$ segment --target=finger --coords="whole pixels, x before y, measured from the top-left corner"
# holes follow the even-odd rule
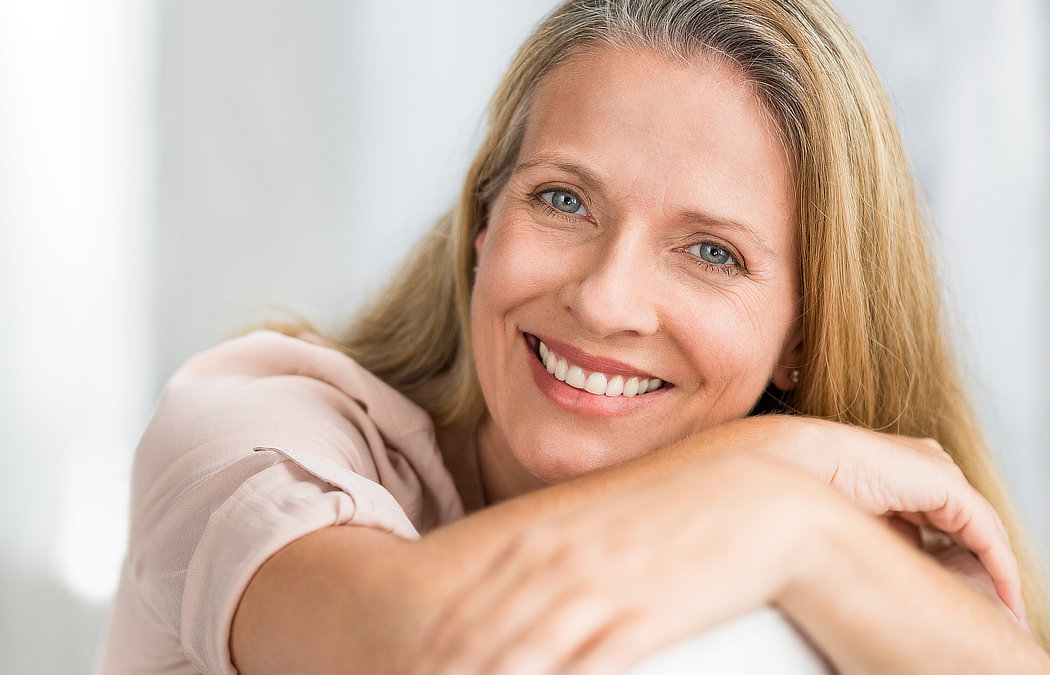
[[[910,445],[925,455],[940,462],[947,464],[955,465],[955,461],[949,453],[943,449],[943,446],[936,440],[932,438],[923,438],[919,439],[907,439],[911,441]],[[908,437],[898,437],[902,439]]]
[[[535,616],[523,630],[509,637],[502,646],[494,651],[492,659],[485,664],[483,672],[498,674],[564,672],[572,669],[579,655],[584,652],[619,620],[610,610],[610,604],[597,595],[585,592],[573,597],[563,597],[546,611]],[[634,611],[618,603],[620,616]]]
[[[562,672],[574,675],[605,675],[609,673],[624,672],[660,650],[670,646],[686,637],[689,633],[678,634],[667,631],[664,622],[640,615],[627,615],[607,624],[603,632],[595,636],[585,648],[577,652],[574,659]],[[704,627],[694,627],[693,633],[699,632]]]
[[[976,563],[978,562],[974,556],[960,547],[950,536],[935,528],[929,527],[928,523],[919,527],[922,543],[922,549],[926,552],[932,555],[937,555],[948,549],[955,549],[966,552]]]
[[[542,583],[523,584],[502,598],[494,613],[475,628],[485,632],[487,647],[482,673],[537,673],[558,672],[560,664],[567,662],[575,651],[594,636],[608,620],[609,607],[601,595],[590,589],[552,585],[549,578]]]
[[[515,578],[523,572],[516,558],[517,544],[508,546],[485,567],[453,602],[445,608],[435,620],[430,629],[419,642],[416,649],[417,663],[428,663],[428,669],[433,666],[433,671],[452,671],[452,664],[485,651],[485,643],[477,640],[481,632],[473,629],[483,621],[483,616],[499,603],[499,599],[508,587],[515,583]]]
[[[917,548],[921,548],[922,542],[919,527],[894,514],[883,517],[882,519],[889,528],[909,543]]]
[[[988,574],[1000,598],[1023,623],[1025,619],[1025,610],[1022,593],[1019,569],[1004,528],[1001,537],[993,537],[990,549],[981,543],[985,538],[966,530],[980,528],[972,524],[965,528],[961,526],[954,532],[947,532],[941,528],[951,528],[950,517],[937,517],[936,510],[929,513],[898,513],[897,517],[918,526],[925,526],[926,533],[923,537],[923,548],[929,553],[935,555],[941,551],[956,546],[974,555]],[[997,515],[993,512],[995,521],[1002,527]]]
[[[983,595],[1004,607],[1001,602],[991,577],[983,565],[973,554],[959,546],[953,545],[941,551],[934,556],[941,566],[951,571],[968,584]]]
[[[930,520],[924,512],[909,512],[905,511],[903,512],[897,512],[892,515],[897,518],[905,521],[920,528],[926,527],[934,529],[931,525]]]
[[[926,461],[905,474],[910,478],[911,490],[897,491],[895,502],[888,504],[890,510],[897,511],[910,522],[921,524],[917,519],[905,516],[907,512],[923,514],[930,525],[950,535],[953,540],[976,555],[992,576],[1002,600],[1020,620],[1025,620],[1019,569],[1001,519],[989,503],[967,480],[955,463]],[[935,457],[945,454],[934,441],[925,445],[924,452]],[[929,485],[943,485],[939,492],[930,492]]]
[[[1011,547],[1007,533],[997,513],[979,493],[967,483],[961,490],[955,491],[941,507],[925,512],[932,525],[950,535],[953,540],[976,555],[992,577],[997,591],[1002,600],[1021,621],[1025,620],[1019,568]]]
[[[552,549],[541,554],[539,540],[547,539],[542,534],[527,536],[509,548],[506,556],[501,557],[482,580],[444,618],[431,645],[434,663],[451,672],[546,672],[558,656],[533,640],[519,646],[519,641],[538,632],[543,634],[542,626],[553,617],[566,617],[562,621],[578,620],[582,630],[596,621],[599,613],[592,610],[587,613],[585,603],[575,608],[569,602],[575,597],[587,594],[584,586],[588,577],[571,573],[576,570],[589,568],[575,562],[580,549]],[[567,630],[560,637],[571,638],[574,632],[559,624]],[[592,598],[600,598],[601,594],[591,593]],[[521,554],[526,550],[530,552],[529,557]]]

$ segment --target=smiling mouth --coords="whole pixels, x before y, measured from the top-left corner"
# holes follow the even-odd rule
[[[616,397],[620,396],[628,398],[653,392],[670,385],[660,379],[647,377],[643,375],[636,376],[604,373],[599,371],[588,371],[557,354],[540,339],[534,338],[537,345],[534,352],[549,374],[572,387],[599,396]]]

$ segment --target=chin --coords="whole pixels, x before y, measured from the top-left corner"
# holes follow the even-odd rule
[[[551,443],[541,443],[539,448],[533,448],[524,452],[515,452],[517,460],[528,473],[547,484],[554,484],[582,476],[599,469],[619,463],[628,459],[619,453],[603,447],[598,443],[569,447],[561,447]]]

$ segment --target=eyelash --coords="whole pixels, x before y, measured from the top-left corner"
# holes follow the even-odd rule
[[[715,241],[701,240],[678,249],[687,254],[695,265],[707,271],[724,274],[727,278],[738,274],[747,274],[747,270],[741,261],[739,255]],[[584,216],[566,213],[555,208],[541,196],[547,193],[554,192],[564,192],[578,199],[583,207],[587,209],[586,203],[575,191],[559,186],[545,186],[527,195],[529,200],[543,209],[547,214],[569,222],[575,221],[580,218],[590,220],[589,216]],[[724,250],[735,260],[734,264],[728,265],[716,265],[704,260],[697,255],[689,252],[689,248],[706,244],[711,244]]]
[[[540,195],[552,192],[563,192],[572,196],[579,200],[585,209],[587,209],[585,201],[578,193],[573,190],[558,186],[546,186],[526,195],[530,201],[542,208],[547,214],[558,218],[568,222],[574,222],[581,218],[589,221],[591,217],[582,215],[566,213],[555,208]]]
[[[739,273],[747,273],[741,268],[738,263],[734,265],[715,265],[693,256],[695,264],[703,269],[717,273],[723,274],[727,277],[731,277]]]
[[[715,241],[705,240],[701,240],[694,243],[690,244],[679,249],[690,257],[693,263],[701,268],[712,272],[721,273],[728,277],[731,277],[737,274],[745,274],[749,273],[740,258],[740,256],[724,245]],[[717,265],[704,260],[697,255],[690,252],[689,249],[695,246],[702,246],[708,244],[723,250],[732,257],[734,263],[725,265]]]

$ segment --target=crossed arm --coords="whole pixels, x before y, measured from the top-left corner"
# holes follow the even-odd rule
[[[265,563],[247,588],[234,619],[230,648],[239,671],[248,674],[275,672],[549,672],[604,673],[618,671],[679,639],[763,605],[774,605],[799,626],[840,672],[1050,672],[1050,658],[1022,629],[1013,615],[1023,615],[1016,564],[997,516],[934,444],[804,419],[772,416],[742,420],[721,426],[640,459],[505,501],[410,541],[376,530],[353,526],[329,528],[296,540]],[[984,562],[1001,602],[985,596],[872,517],[890,513],[946,531]]]

